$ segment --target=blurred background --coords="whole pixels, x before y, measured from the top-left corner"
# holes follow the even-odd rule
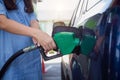
[[[75,8],[78,3],[79,0],[43,0],[41,1],[37,0],[39,1],[35,4],[35,8],[38,18],[38,19],[40,22],[40,26],[42,29],[43,30],[48,33],[51,34],[52,29],[53,25],[54,22],[58,21],[62,21],[66,23],[67,24],[68,24],[72,16],[73,12]]]

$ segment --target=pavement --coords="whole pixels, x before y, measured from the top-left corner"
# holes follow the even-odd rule
[[[61,58],[58,58],[51,60],[43,62],[45,63],[45,73],[43,73],[43,80],[61,80],[61,64],[60,66],[61,62]]]

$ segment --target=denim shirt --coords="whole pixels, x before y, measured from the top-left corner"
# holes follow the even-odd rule
[[[5,75],[4,76],[3,80],[9,80],[7,79],[12,80],[40,80],[41,76],[40,77],[41,73],[40,56],[39,52],[37,51],[39,50],[34,50],[36,51],[33,51],[27,54],[25,54],[21,56],[15,60],[7,71]],[[11,56],[16,52],[21,49],[25,47],[29,46],[33,44],[31,37],[20,35],[13,34],[5,31],[4,30],[0,30],[0,70],[2,67],[4,63],[5,65],[5,63],[8,59]],[[4,4],[3,0],[0,0],[0,14],[4,15],[9,19],[13,20],[24,25],[28,26],[28,27],[30,26],[30,22],[31,20],[35,20],[36,19],[36,15],[33,13],[26,13],[24,9],[24,4],[23,0],[16,0],[16,4],[18,8],[17,10],[7,11]],[[39,77],[38,75],[39,73]],[[24,75],[25,74],[27,75]]]

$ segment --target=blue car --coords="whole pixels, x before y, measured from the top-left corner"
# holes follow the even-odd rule
[[[93,52],[92,52],[87,55],[85,55],[81,53],[79,55],[73,54],[67,55],[62,57],[61,68],[61,74],[62,80],[112,80],[110,79],[103,79],[103,71],[102,73],[104,66],[102,69],[101,66],[102,66],[104,61],[102,61],[101,56],[102,55],[97,55]],[[80,28],[82,27],[84,30],[83,34],[90,34],[94,33],[96,37],[97,35],[97,26],[99,26],[101,19],[102,16],[105,11],[109,8],[111,4],[117,1],[118,0],[80,0],[74,11],[73,15],[69,24],[69,26]],[[114,80],[120,80],[118,79],[111,79]],[[103,50],[100,51],[103,52]]]

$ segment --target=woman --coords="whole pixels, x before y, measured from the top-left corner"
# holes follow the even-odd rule
[[[46,52],[52,49],[56,48],[56,46],[53,40],[50,36],[39,29],[37,28],[39,27],[38,23],[34,14],[34,12],[32,4],[32,0],[0,0],[0,70],[4,64],[9,57],[14,53],[19,50],[27,46],[29,46],[33,44],[33,43],[37,44],[36,43],[40,45],[44,48],[45,52]],[[16,59],[11,65],[5,74],[3,78],[3,80],[42,80],[41,69],[40,59],[40,55],[38,50],[34,51],[33,51],[27,54],[25,54]]]

